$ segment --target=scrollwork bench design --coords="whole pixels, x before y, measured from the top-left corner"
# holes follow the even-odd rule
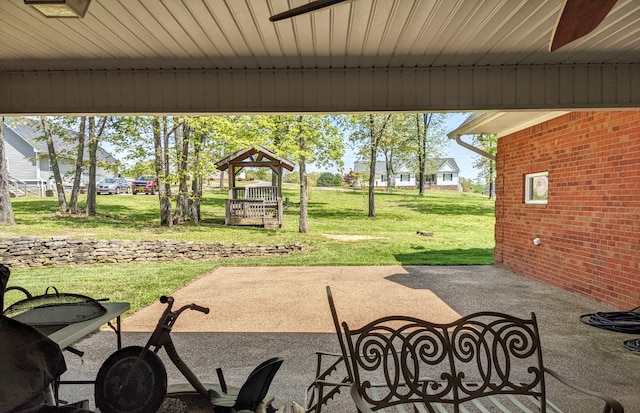
[[[433,413],[458,412],[562,412],[559,408],[546,399],[546,378],[550,376],[573,389],[604,403],[603,413],[624,413],[622,406],[612,398],[571,385],[553,371],[543,366],[540,339],[535,313],[528,320],[496,312],[478,312],[447,324],[439,324],[411,317],[391,316],[378,319],[358,328],[352,328],[345,322],[341,323],[340,340],[347,366],[352,397],[360,413],[400,411]],[[327,290],[331,302],[331,291]]]

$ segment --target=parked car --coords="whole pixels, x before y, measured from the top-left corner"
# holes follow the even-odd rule
[[[137,179],[133,181],[132,188],[132,192],[134,195],[138,193],[142,193],[154,195],[157,189],[157,179],[155,175],[142,175]]]
[[[121,192],[130,193],[130,186],[126,179],[122,178],[108,178],[101,182],[97,184],[97,194],[120,194]]]

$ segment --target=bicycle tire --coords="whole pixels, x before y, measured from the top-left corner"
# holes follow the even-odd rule
[[[139,346],[129,346],[121,349],[110,355],[100,368],[96,378],[94,394],[95,402],[101,413],[136,413],[157,412],[166,396],[167,388],[167,376],[165,367],[159,357],[151,351],[146,350],[136,372],[133,372],[126,387],[121,389],[121,384],[129,373],[133,365],[144,349]]]

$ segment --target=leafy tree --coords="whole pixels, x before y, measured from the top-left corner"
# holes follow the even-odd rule
[[[449,115],[445,113],[415,113],[412,131],[413,152],[411,157],[416,165],[419,195],[424,197],[424,189],[427,173],[437,168],[436,159],[442,156],[447,141],[446,132],[446,121]]]
[[[0,117],[0,225],[11,226],[15,225],[15,220],[12,208],[10,193],[6,158],[5,151],[4,122],[4,117]]]
[[[337,173],[333,175],[333,186],[336,187],[340,187],[343,185],[344,181],[343,180],[343,176],[339,173]]]
[[[122,171],[123,176],[127,176],[131,177],[135,179],[143,175],[152,175],[154,172],[154,164],[152,159],[142,159],[131,166],[124,169]]]
[[[311,187],[316,187],[317,185],[317,181],[320,175],[320,173],[318,172],[310,172],[306,174],[307,176],[308,186]]]
[[[185,135],[185,139],[190,140],[192,149],[187,163],[187,172],[191,178],[191,191],[189,195],[188,206],[188,213],[189,217],[192,222],[199,222],[201,219],[200,208],[203,190],[203,182],[206,176],[210,175],[214,169],[214,165],[212,159],[208,157],[213,153],[207,149],[208,145],[212,140],[211,138],[214,133],[215,118],[207,117],[197,117],[195,118],[187,118],[189,133]]]
[[[361,174],[350,170],[349,173],[343,175],[342,179],[347,185],[352,186],[356,183],[360,181],[361,177]]]
[[[319,187],[332,187],[337,186],[335,182],[335,176],[333,173],[327,172],[323,172],[319,177],[316,185]],[[341,182],[341,176],[339,175],[338,175],[340,179]]]
[[[349,118],[351,123],[352,131],[349,138],[352,143],[357,147],[360,154],[363,155],[368,154],[369,168],[369,182],[368,217],[375,217],[375,199],[374,195],[375,177],[375,167],[381,143],[387,136],[390,132],[391,128],[389,125],[392,118],[392,114],[370,114],[364,115],[359,114],[353,115]]]
[[[478,194],[482,194],[483,193],[486,186],[487,185],[475,183],[473,185],[473,192]]]
[[[66,196],[64,188],[63,181],[59,166],[55,146],[54,148],[53,133],[62,134],[62,130],[59,125],[55,124],[46,116],[41,116],[40,118],[43,132],[47,145],[50,165],[53,175],[58,197],[59,209],[60,213],[67,213],[67,207]]]
[[[177,130],[183,126],[184,122],[184,118],[161,116],[163,117],[153,116],[151,121],[153,132],[155,161],[154,163],[158,186],[158,193],[160,204],[160,225],[169,227],[173,225],[173,221],[171,203],[171,164],[172,162],[171,157],[170,138]]]
[[[410,164],[409,160],[413,151],[412,120],[412,114],[394,113],[390,119],[387,133],[382,136],[380,140],[379,148],[385,162],[387,179],[386,182],[387,190],[390,192],[395,185],[396,168],[401,165]]]
[[[474,192],[474,185],[471,179],[465,178],[461,178],[460,181],[461,186],[463,190],[463,192]]]
[[[308,203],[309,195],[308,191],[309,183],[306,169],[307,163],[313,163],[319,166],[324,166],[328,167],[336,165],[341,169],[343,168],[342,159],[344,152],[344,143],[338,127],[340,119],[332,116],[312,115],[294,115],[286,116],[280,115],[276,117],[266,117],[262,119],[264,125],[270,125],[271,137],[279,155],[296,161],[299,169],[300,183],[300,215],[299,232],[304,233],[308,232]]]
[[[475,158],[473,165],[479,171],[478,176],[479,182],[489,186],[489,199],[493,199],[496,169],[494,160],[483,156]],[[497,135],[493,134],[485,135],[481,134],[473,137],[473,144],[487,153],[495,156],[497,152]]]
[[[289,173],[285,173],[283,180],[284,183],[299,184],[300,182],[300,178],[299,173],[295,172],[291,172]]]
[[[170,226],[179,224],[187,219],[197,223],[200,219],[200,203],[205,177],[211,176],[215,170],[215,163],[226,155],[250,144],[251,139],[256,139],[259,144],[265,139],[260,136],[265,132],[257,132],[250,123],[251,118],[246,116],[154,117],[122,117],[116,124],[119,147],[125,150],[127,160],[136,162],[126,171],[134,177],[151,173],[158,176],[161,225]],[[171,204],[173,199],[177,200],[175,210]],[[177,186],[179,190],[174,195],[171,190]]]

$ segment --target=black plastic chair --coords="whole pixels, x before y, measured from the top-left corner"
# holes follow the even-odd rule
[[[232,390],[227,392],[223,377],[221,376],[221,385],[223,392],[222,394],[216,392],[212,393],[210,400],[215,409],[216,413],[222,412],[222,413],[234,411],[255,411],[256,407],[266,398],[271,383],[274,377],[284,360],[280,357],[276,357],[265,361],[255,368],[250,374],[245,382],[237,392]]]

